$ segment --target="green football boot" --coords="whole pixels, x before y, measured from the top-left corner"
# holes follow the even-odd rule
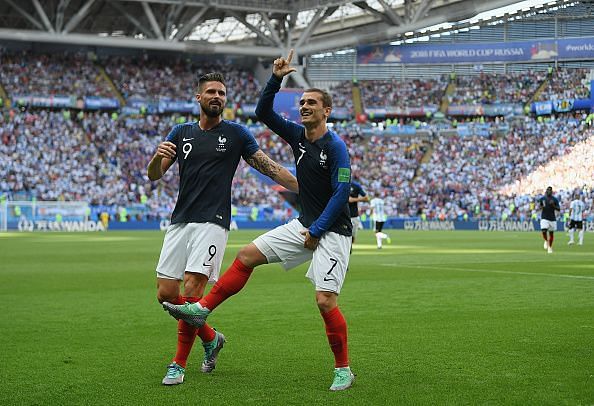
[[[335,368],[335,374],[333,383],[329,389],[332,391],[338,391],[345,390],[352,386],[355,379],[355,375],[351,371],[349,367],[344,367],[342,368]]]
[[[206,342],[202,344],[204,348],[205,352],[204,358],[203,362],[201,366],[201,371],[204,373],[210,373],[215,369],[219,353],[223,347],[226,341],[225,337],[221,332],[216,332],[215,338],[211,341],[206,343]]]
[[[165,376],[162,381],[162,385],[175,385],[182,384],[184,381],[185,368],[182,367],[174,362],[167,367],[167,372]]]
[[[192,326],[198,328],[204,325],[210,312],[207,308],[202,307],[199,303],[186,303],[178,306],[168,302],[163,302],[162,307],[163,305],[164,310],[168,311],[171,316],[178,320],[182,320]]]

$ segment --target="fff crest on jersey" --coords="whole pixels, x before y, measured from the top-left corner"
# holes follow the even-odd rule
[[[227,139],[221,134],[219,134],[218,141],[218,145],[216,149],[217,152],[226,152],[226,145]]]
[[[323,150],[320,153],[319,158],[320,156],[320,163],[319,161],[320,166],[321,166],[325,169],[327,169],[327,163],[326,165],[327,157],[327,156]]]

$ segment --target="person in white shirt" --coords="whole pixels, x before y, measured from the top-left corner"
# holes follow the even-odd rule
[[[387,217],[385,213],[385,204],[384,200],[380,197],[374,197],[370,202],[370,206],[372,219],[375,224],[375,232],[377,244],[377,248],[382,250],[382,241],[385,239],[388,244],[391,242],[390,236],[382,232],[383,227]]]
[[[583,221],[585,206],[584,202],[582,200],[580,195],[576,194],[570,204],[569,213],[569,240],[568,245],[574,245],[574,234],[576,229],[579,229],[578,236],[578,244],[583,246],[584,229],[583,225]]]

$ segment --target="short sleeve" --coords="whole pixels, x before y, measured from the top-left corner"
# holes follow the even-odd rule
[[[242,156],[244,160],[249,158],[255,154],[260,148],[256,140],[249,130],[243,126],[239,126],[239,132],[242,139],[244,140],[242,152]]]
[[[175,125],[169,133],[166,138],[166,141],[169,141],[177,145],[177,142],[179,137],[180,129],[180,125]]]

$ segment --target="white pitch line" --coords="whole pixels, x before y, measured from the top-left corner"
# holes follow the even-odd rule
[[[422,266],[402,265],[402,267],[414,268],[419,269],[424,269],[452,271],[473,272],[497,273],[504,274],[524,275],[541,276],[554,277],[574,279],[578,279],[593,280],[594,282],[594,277],[590,276],[573,275],[530,272],[495,270],[476,269],[464,268],[438,267],[426,266]],[[394,267],[394,265],[382,264],[380,266],[389,266]]]

